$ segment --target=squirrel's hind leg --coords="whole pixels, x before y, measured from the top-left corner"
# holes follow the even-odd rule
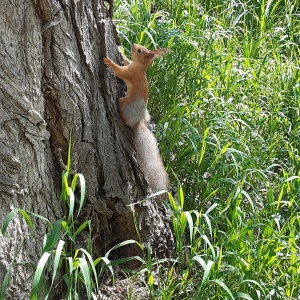
[[[145,121],[146,123],[150,122],[150,120],[151,118],[149,113],[147,109],[146,108],[145,115]]]
[[[133,101],[127,98],[128,97],[123,97],[118,100],[118,110],[121,117],[125,125],[126,125],[132,128],[137,124],[141,122],[149,121],[150,117],[148,112],[146,108],[146,104],[147,105],[143,99],[137,99]]]

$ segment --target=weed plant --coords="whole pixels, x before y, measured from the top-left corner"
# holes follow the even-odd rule
[[[148,109],[159,126],[160,150],[174,185],[182,184],[186,207],[179,205],[181,211],[179,219],[173,229],[178,230],[176,259],[181,267],[176,266],[161,276],[156,296],[162,299],[296,299],[300,293],[299,209],[300,205],[300,70],[300,3],[296,0],[251,1],[247,0],[219,1],[179,0],[156,1],[116,0],[114,17],[126,54],[130,55],[131,43],[139,43],[151,48],[170,48],[172,53],[155,62],[148,72],[150,91]],[[198,234],[197,238],[189,238],[191,234]]]

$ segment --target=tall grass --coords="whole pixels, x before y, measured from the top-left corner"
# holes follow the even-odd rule
[[[126,52],[129,52],[131,42],[140,43],[150,48],[161,47],[170,48],[173,52],[151,66],[148,73],[150,84],[149,109],[159,126],[160,149],[174,185],[182,183],[186,211],[197,211],[200,215],[214,206],[209,217],[211,227],[210,246],[199,244],[186,244],[179,247],[195,248],[194,255],[202,258],[199,268],[193,267],[188,275],[183,270],[178,277],[165,274],[161,280],[167,290],[159,295],[163,299],[171,299],[166,296],[172,287],[173,299],[228,299],[232,298],[257,299],[295,299],[300,293],[300,252],[299,245],[300,161],[299,155],[300,141],[300,4],[297,0],[241,1],[157,1],[117,0],[116,5],[115,20]],[[193,213],[193,230],[200,230]],[[199,289],[199,281],[207,276],[206,284]],[[206,273],[204,266],[210,266],[210,271]],[[181,233],[183,243],[187,237]],[[185,289],[178,288],[181,284]]]
[[[150,110],[163,129],[164,136],[160,147],[166,163],[184,183],[185,193],[201,200],[196,203],[207,202],[207,196],[214,192],[216,185],[211,186],[207,190],[207,185],[226,177],[235,183],[246,176],[251,184],[261,170],[275,171],[286,168],[288,148],[296,148],[299,135],[299,58],[299,33],[298,6],[297,1],[269,1],[269,3],[248,1],[209,1],[205,2],[191,1],[117,1],[116,21],[119,27],[125,48],[130,49],[128,41],[142,43],[149,47],[169,47],[174,52],[149,70],[150,86]],[[205,160],[199,160],[205,132],[208,127],[210,131],[206,137]],[[228,183],[219,187],[228,190]],[[214,180],[207,180],[206,176],[211,176]]]

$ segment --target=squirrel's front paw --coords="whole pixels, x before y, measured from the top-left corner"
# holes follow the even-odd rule
[[[110,66],[112,61],[108,58],[103,58],[103,62],[107,65]]]

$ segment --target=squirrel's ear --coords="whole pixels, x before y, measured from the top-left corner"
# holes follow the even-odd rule
[[[169,52],[171,52],[171,50],[162,48],[163,49],[159,49],[153,50],[150,52],[153,53],[155,57],[159,57],[164,55]]]
[[[153,58],[154,58],[155,54],[153,53],[152,52],[152,51],[148,53],[147,54],[144,58],[144,60],[149,60]]]

